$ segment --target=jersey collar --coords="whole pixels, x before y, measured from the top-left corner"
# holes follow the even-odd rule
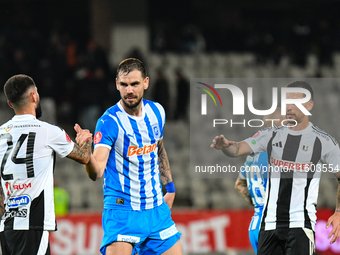
[[[289,134],[296,135],[300,135],[306,132],[308,132],[312,130],[312,127],[313,125],[310,121],[309,124],[305,129],[297,131],[289,129],[288,127],[287,129]]]
[[[126,112],[121,104],[120,100],[117,104],[120,110],[129,117],[136,120],[143,120],[145,116],[145,110],[144,103],[144,99],[142,99],[142,115],[140,116],[135,116],[131,115]]]
[[[12,119],[12,121],[16,121],[31,120],[36,120],[36,117],[34,115],[28,114],[25,114],[21,115],[15,115]]]

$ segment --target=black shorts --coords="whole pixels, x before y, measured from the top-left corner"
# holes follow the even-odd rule
[[[258,248],[257,255],[311,255],[315,255],[315,234],[312,230],[304,228],[291,228],[289,229],[283,229],[269,230],[265,231],[261,230],[259,234]]]
[[[49,235],[49,231],[31,230],[6,230],[0,233],[1,247],[3,255],[25,255],[32,254],[50,255]]]

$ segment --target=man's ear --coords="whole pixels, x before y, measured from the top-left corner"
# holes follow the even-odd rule
[[[149,85],[149,77],[146,77],[143,82],[144,84],[143,85],[145,91],[148,87]]]
[[[36,93],[32,91],[31,93],[30,91],[30,98],[34,101],[32,102],[37,102],[37,94]]]
[[[13,108],[12,104],[8,101],[7,102],[10,108]]]
[[[314,105],[314,102],[310,100],[311,101],[307,102],[307,110],[310,111],[311,111]]]
[[[116,80],[116,88],[119,92],[119,83],[117,77]]]

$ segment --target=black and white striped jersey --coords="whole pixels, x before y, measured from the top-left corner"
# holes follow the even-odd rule
[[[266,202],[262,218],[261,229],[268,230],[272,230],[278,228],[293,228],[297,227],[308,228],[314,230],[316,222],[316,209],[319,187],[319,183],[322,171],[327,171],[338,172],[340,167],[340,151],[339,146],[335,139],[322,130],[310,123],[304,130],[294,131],[285,126],[277,128],[276,126],[258,131],[254,136],[245,140],[250,146],[254,153],[258,153],[264,151],[268,151],[268,161],[269,163]]]
[[[0,127],[0,153],[1,183],[5,196],[5,212],[1,220],[0,232],[5,229],[22,230],[34,229],[39,230],[47,230],[51,231],[56,230],[56,223],[54,209],[53,184],[53,175],[55,160],[55,153],[61,157],[65,157],[73,150],[74,144],[68,136],[65,131],[58,127],[36,119],[33,115],[17,115]]]

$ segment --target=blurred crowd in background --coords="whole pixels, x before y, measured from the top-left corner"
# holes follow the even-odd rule
[[[115,78],[114,67],[109,65],[108,52],[91,39],[90,30],[89,1],[69,1],[70,3],[59,4],[53,1],[22,1],[15,4],[11,1],[5,1],[1,4],[0,29],[0,83],[3,84],[12,74],[23,73],[33,76],[38,86],[42,98],[52,98],[58,107],[58,121],[80,121],[87,125],[83,115],[97,115],[120,98],[115,89],[114,78]],[[237,5],[228,1],[220,1],[215,5],[205,1],[162,2],[151,0],[148,4],[150,9],[148,15],[150,31],[150,51],[161,53],[171,52],[192,53],[217,52],[252,52],[256,54],[258,63],[268,61],[276,65],[283,56],[289,56],[294,64],[305,65],[307,54],[312,53],[317,56],[320,64],[332,65],[332,53],[340,50],[340,18],[332,1],[326,1],[321,7],[316,3],[296,3],[297,7],[304,7],[304,9],[291,7],[290,1],[280,7],[263,0],[263,6],[253,5],[246,1],[245,5]],[[159,84],[151,99],[160,99],[167,110],[167,79],[160,65],[156,77],[151,77]],[[147,58],[136,47],[125,57],[139,57],[147,63]],[[176,75],[186,77],[180,70],[176,70]],[[178,112],[170,115],[180,119]]]

